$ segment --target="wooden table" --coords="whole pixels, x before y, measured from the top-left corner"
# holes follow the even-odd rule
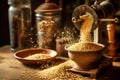
[[[37,69],[36,67],[32,68],[34,67],[29,67],[24,65],[20,62],[14,58],[13,54],[10,50],[10,46],[8,45],[9,46],[4,46],[0,48],[0,80],[41,80],[37,75],[36,77],[36,72],[37,74],[39,70],[37,66]],[[112,68],[106,70],[101,76],[96,79],[99,80],[120,80],[120,63],[118,62],[113,62],[113,67],[110,67]],[[91,79],[84,79],[85,80],[93,80]],[[82,80],[82,79],[78,79],[78,80]]]

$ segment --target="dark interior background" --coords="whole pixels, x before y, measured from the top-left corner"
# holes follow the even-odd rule
[[[9,44],[9,31],[8,18],[8,9],[7,0],[0,0],[0,25],[1,23],[0,28],[0,46],[7,44]]]

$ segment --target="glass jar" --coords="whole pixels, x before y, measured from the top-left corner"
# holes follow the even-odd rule
[[[38,45],[39,47],[44,48],[55,49],[55,37],[56,33],[58,30],[60,26],[61,16],[61,11],[62,9],[57,6],[57,5],[53,3],[48,0],[46,0],[45,3],[44,3],[40,5],[39,5],[37,9],[35,9],[36,23],[37,29],[37,33],[38,41],[37,39]]]
[[[32,27],[31,18],[31,0],[11,0],[12,2],[17,1],[20,3],[18,4],[14,3],[14,5],[17,5],[16,10],[17,13],[12,15],[9,15],[10,27],[10,32],[11,36],[10,34],[11,40],[10,38],[11,42],[11,45],[12,51],[16,51],[27,48],[31,48],[34,44],[34,38],[33,40],[34,32],[33,34],[34,30],[33,32],[34,28]],[[9,8],[9,14],[11,14],[12,10],[11,13]]]
[[[19,12],[19,7],[20,3],[19,0],[8,0],[8,4],[10,5],[8,10],[9,22],[9,30],[10,38],[10,42],[11,50],[13,51],[17,49],[18,48],[17,41],[17,35],[15,31],[17,30],[17,29],[16,25],[15,27],[13,23],[14,21],[14,16],[18,14]]]

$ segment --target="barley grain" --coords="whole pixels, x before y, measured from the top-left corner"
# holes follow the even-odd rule
[[[102,48],[97,45],[91,44],[88,42],[92,42],[92,38],[91,31],[93,20],[92,16],[89,14],[84,15],[80,16],[80,19],[83,19],[84,21],[82,24],[81,28],[80,26],[80,37],[79,42],[74,44],[69,47],[68,46],[68,50],[81,51],[88,51],[100,49],[100,48]]]
[[[35,60],[46,59],[52,57],[48,54],[41,53],[38,53],[31,55],[24,58],[25,59],[31,60]]]

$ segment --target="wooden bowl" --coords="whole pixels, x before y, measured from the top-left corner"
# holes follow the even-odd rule
[[[87,44],[92,44],[94,46],[102,47],[100,48],[95,50],[85,51],[74,51],[70,50],[66,47],[64,48],[68,51],[68,55],[70,59],[74,62],[73,68],[79,70],[88,70],[93,69],[97,67],[97,65],[102,58],[103,57],[103,53],[102,53],[104,49],[105,46],[103,44],[95,43],[89,43]]]
[[[15,58],[24,64],[31,65],[39,65],[45,63],[50,62],[55,59],[57,55],[58,55],[56,51],[50,49],[38,48],[29,48],[31,49],[26,49],[15,52],[14,55]],[[48,56],[50,57],[42,58],[44,56],[40,56],[42,57],[38,59],[39,58],[35,59],[29,58],[31,59],[29,59],[26,57],[31,56],[36,54],[39,55],[40,54],[44,54]],[[48,54],[49,55],[47,55],[47,54]]]

